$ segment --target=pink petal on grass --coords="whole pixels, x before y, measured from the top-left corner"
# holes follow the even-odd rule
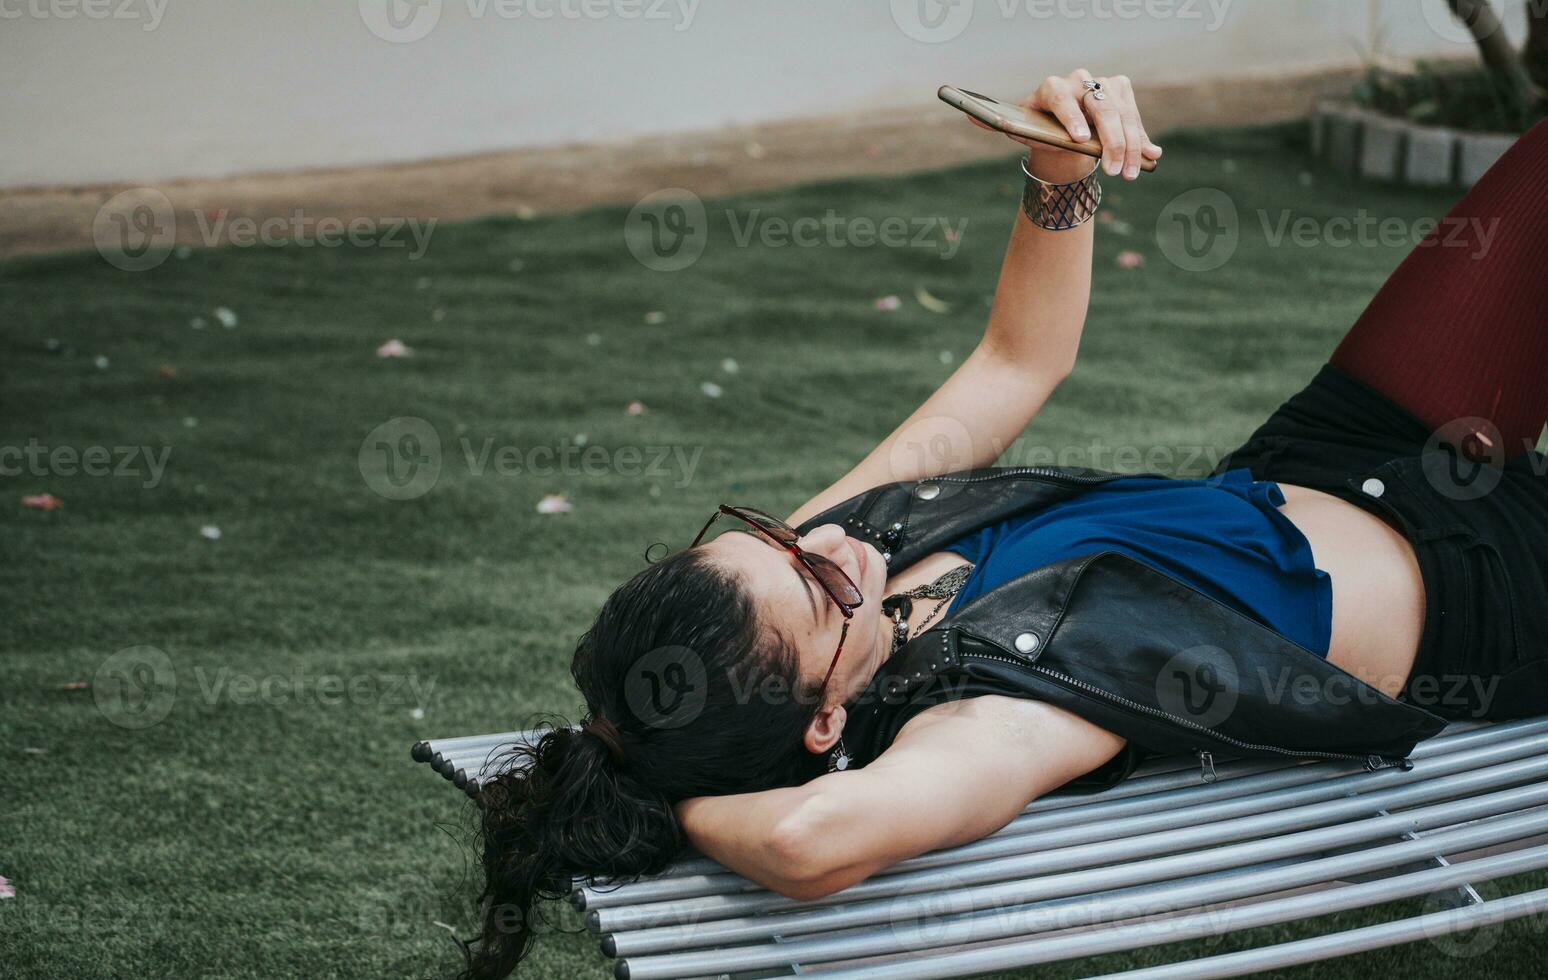
[[[414,350],[397,339],[391,339],[383,344],[377,349],[376,354],[379,358],[400,358],[412,356]]]
[[[0,899],[10,899],[15,897],[16,893],[14,885],[6,878],[0,875]]]
[[[28,495],[21,498],[22,505],[29,508],[50,511],[63,506],[63,501],[48,493],[33,495]]]
[[[560,494],[547,494],[536,505],[537,512],[541,514],[565,514],[573,511],[573,505]]]
[[[1141,253],[1131,250],[1126,250],[1118,254],[1115,261],[1118,266],[1123,269],[1136,269],[1142,267],[1145,263],[1145,258]]]
[[[893,311],[901,308],[901,301],[899,297],[895,295],[887,295],[876,299],[873,305],[877,310],[888,311]]]
[[[90,682],[82,680],[67,682],[61,685],[61,690],[85,690],[90,688]]]
[[[641,401],[636,400],[630,402],[625,409],[626,415],[633,416],[638,416],[644,414],[646,407]]]

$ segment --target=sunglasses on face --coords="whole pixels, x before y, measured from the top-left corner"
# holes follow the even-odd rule
[[[750,507],[721,504],[694,539],[690,547],[697,546],[717,519],[723,514],[736,518],[751,527],[775,546],[788,552],[800,562],[826,594],[838,607],[845,619],[835,653],[817,695],[819,704],[837,664],[854,610],[863,604],[863,596],[859,588],[842,568],[824,556],[805,551],[797,544],[800,534],[782,520]]]

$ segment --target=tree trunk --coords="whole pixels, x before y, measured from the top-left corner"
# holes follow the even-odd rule
[[[1504,97],[1509,99],[1517,117],[1525,118],[1538,99],[1536,87],[1523,64],[1523,59],[1511,46],[1498,16],[1489,0],[1448,0],[1451,9],[1461,22],[1468,27],[1479,47],[1483,63],[1495,77]],[[1543,0],[1535,0],[1527,5],[1534,13],[1534,25],[1541,15],[1536,13]]]
[[[1536,88],[1536,109],[1539,113],[1548,112],[1548,2],[1534,0],[1527,4],[1528,18],[1528,34],[1521,56],[1524,69]]]

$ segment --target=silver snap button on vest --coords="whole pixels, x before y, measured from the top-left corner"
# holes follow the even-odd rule
[[[916,496],[922,500],[932,500],[938,496],[940,492],[940,485],[933,483],[925,483],[920,485],[916,489]]]
[[[1014,643],[1017,650],[1024,654],[1030,654],[1036,651],[1040,644],[1040,638],[1034,632],[1025,632],[1020,634],[1015,638]]]
[[[1370,496],[1378,498],[1382,496],[1385,490],[1385,486],[1382,480],[1373,477],[1365,480],[1362,486],[1362,491]]]

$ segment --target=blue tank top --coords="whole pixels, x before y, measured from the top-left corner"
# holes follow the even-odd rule
[[[1208,480],[1174,480],[1151,477],[1125,477],[1102,485],[1072,499],[980,529],[945,547],[976,565],[946,614],[987,592],[1040,566],[1105,551],[1120,552],[1183,582],[1271,628],[1321,657],[1326,657],[1331,635],[1332,591],[1329,576],[1315,566],[1310,544],[1295,525],[1277,510],[1285,498],[1276,482],[1253,480],[1246,469],[1236,469]]]

